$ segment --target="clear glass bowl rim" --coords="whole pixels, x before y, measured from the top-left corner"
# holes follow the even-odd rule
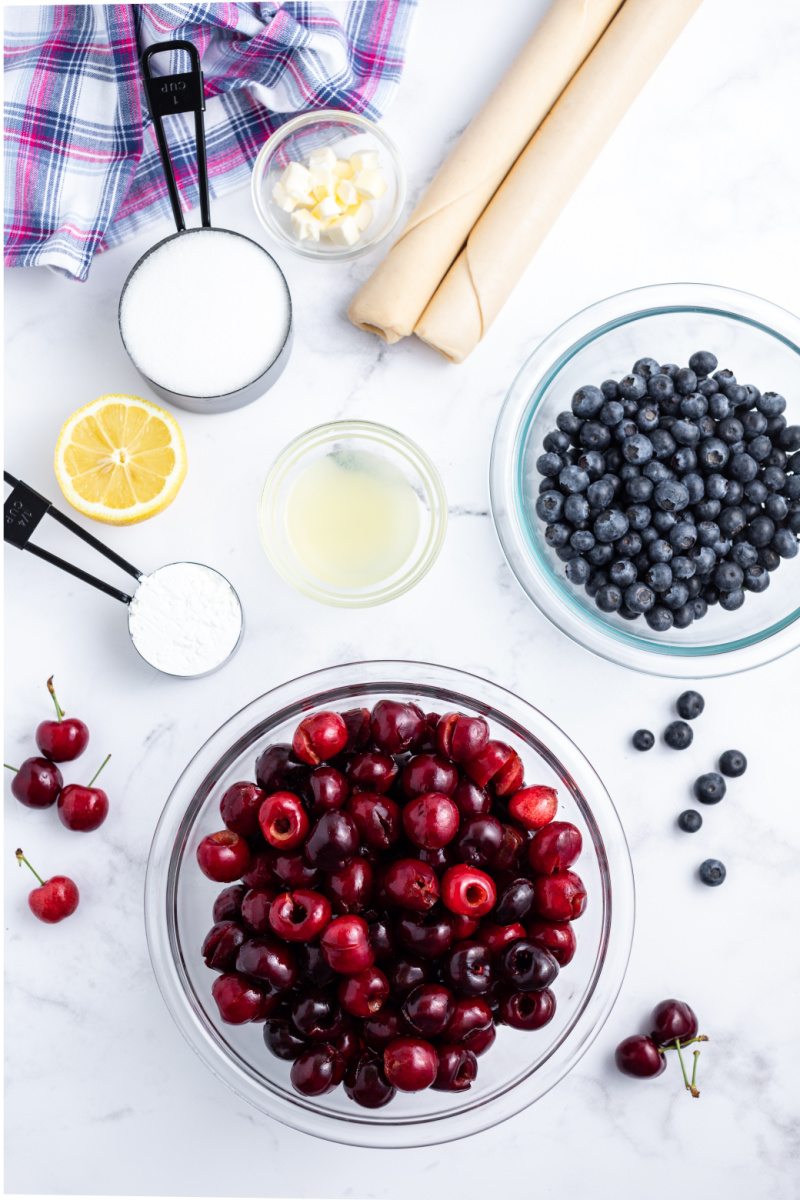
[[[426,575],[436,561],[444,542],[448,520],[447,498],[439,472],[425,451],[405,435],[387,425],[361,420],[341,420],[321,424],[305,431],[287,444],[278,454],[269,469],[259,496],[257,513],[260,536],[269,561],[282,578],[297,590],[313,599],[332,606],[350,608],[370,607],[390,601],[410,590]],[[281,487],[285,470],[307,450],[349,436],[362,437],[368,446],[370,439],[389,445],[411,462],[425,485],[430,501],[430,518],[425,546],[418,560],[388,589],[378,583],[370,592],[328,592],[308,584],[289,570],[275,547],[267,522]]]
[[[439,1144],[477,1133],[511,1117],[541,1098],[571,1070],[597,1037],[616,1000],[626,972],[633,936],[635,903],[632,864],[621,821],[601,780],[582,752],[560,728],[528,702],[493,682],[463,671],[426,663],[374,660],[329,667],[283,683],[240,709],[208,739],[181,774],[167,801],[155,831],[148,860],[145,887],[145,928],[152,967],[162,996],[183,1037],[205,1065],[236,1094],[267,1115],[311,1135],[349,1145],[394,1148]],[[489,713],[496,712],[538,738],[584,796],[591,792],[591,818],[601,836],[607,871],[603,900],[607,915],[600,967],[595,969],[589,996],[566,1035],[545,1060],[524,1079],[494,1097],[443,1117],[371,1121],[369,1111],[353,1107],[354,1113],[341,1117],[317,1110],[313,1100],[298,1096],[288,1099],[264,1088],[224,1052],[194,1010],[177,964],[175,892],[183,848],[220,758],[234,756],[256,727],[264,733],[298,712],[325,701],[326,694],[350,686],[374,691],[386,687],[412,691],[421,686],[441,689]]]
[[[588,344],[612,330],[646,316],[677,312],[708,312],[751,325],[779,340],[800,356],[800,317],[758,296],[719,285],[692,283],[655,284],[615,294],[580,310],[543,339],[518,371],[504,400],[494,434],[489,467],[490,504],[496,532],[511,570],[528,596],[547,618],[572,640],[600,657],[643,673],[675,678],[711,678],[755,668],[791,652],[800,644],[800,607],[789,617],[748,638],[730,641],[718,649],[664,644],[662,648],[647,648],[642,641],[572,603],[549,567],[532,553],[524,529],[518,486],[520,451],[546,390],[567,362]]]
[[[407,192],[406,173],[398,147],[385,131],[374,122],[360,114],[334,109],[321,109],[301,114],[278,127],[262,146],[254,162],[251,177],[251,197],[257,217],[268,234],[278,243],[304,258],[317,262],[340,262],[353,260],[374,249],[388,237],[396,228],[405,204]],[[269,221],[263,191],[263,182],[270,159],[282,142],[297,131],[325,121],[347,122],[374,136],[389,155],[395,179],[396,195],[392,213],[379,235],[360,240],[356,245],[322,253],[285,234],[277,224]]]

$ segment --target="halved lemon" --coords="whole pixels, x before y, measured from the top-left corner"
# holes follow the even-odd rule
[[[185,444],[178,424],[169,412],[139,397],[124,395],[105,395],[74,412],[61,429],[55,452],[55,474],[66,499],[78,512],[97,521],[114,525],[125,525],[143,521],[162,511],[174,500],[185,477],[187,466]]]

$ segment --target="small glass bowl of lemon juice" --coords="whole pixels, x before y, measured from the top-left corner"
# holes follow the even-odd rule
[[[341,421],[314,427],[291,442],[272,464],[262,490],[258,512],[260,534],[268,557],[278,572],[299,591],[321,602],[342,607],[365,607],[387,602],[412,588],[431,568],[443,543],[447,520],[447,501],[439,474],[427,455],[409,439],[391,428],[366,421]]]

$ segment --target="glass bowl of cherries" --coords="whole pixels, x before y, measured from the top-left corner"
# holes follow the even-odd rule
[[[243,708],[214,734],[185,769],[165,806],[151,847],[146,884],[146,929],[154,972],[169,1010],[190,1045],[217,1076],[261,1111],[303,1132],[348,1144],[396,1148],[438,1143],[472,1134],[504,1120],[540,1098],[571,1069],[592,1042],[612,1008],[627,968],[634,920],[633,876],[624,834],[610,798],[588,761],[563,732],[533,706],[489,681],[451,669],[415,662],[362,662],[323,670],[282,685]]]

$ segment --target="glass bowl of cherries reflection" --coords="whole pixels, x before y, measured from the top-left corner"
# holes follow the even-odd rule
[[[635,915],[632,870],[624,835],[611,799],[587,759],[560,729],[528,702],[484,679],[441,666],[401,661],[356,663],[323,670],[283,684],[242,709],[211,737],[183,772],[164,809],[151,846],[146,885],[146,928],[154,971],[167,1006],[190,1046],[220,1079],[259,1110],[295,1128],[333,1141],[364,1146],[401,1147],[439,1143],[478,1132],[519,1112],[545,1094],[572,1068],[597,1035],[615,1002],[628,961]]]

